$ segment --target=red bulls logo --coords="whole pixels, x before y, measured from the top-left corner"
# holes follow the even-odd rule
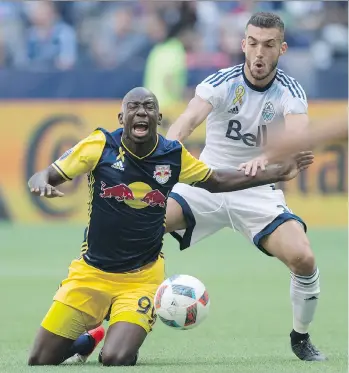
[[[165,184],[169,179],[171,176],[171,170],[169,165],[156,165],[155,168],[154,174],[153,176],[157,182],[161,184]]]
[[[102,193],[100,193],[100,197],[105,198],[114,198],[119,202],[120,202],[128,200],[133,200],[135,199],[132,191],[127,185],[123,184],[121,184],[105,188],[106,184],[103,182],[101,182],[101,189]]]
[[[157,189],[149,192],[143,197],[141,201],[146,203],[147,204],[152,207],[159,206],[163,208],[166,206],[166,197]]]

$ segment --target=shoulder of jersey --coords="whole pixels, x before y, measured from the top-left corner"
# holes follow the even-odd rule
[[[159,139],[157,151],[158,154],[165,154],[173,152],[180,151],[182,148],[182,146],[180,142],[176,140],[169,140],[159,134]]]
[[[284,91],[285,90],[294,97],[297,98],[297,97],[303,100],[306,100],[306,95],[301,85],[292,77],[286,74],[283,70],[279,69],[277,69],[275,80],[279,85],[283,87]]]
[[[102,132],[104,135],[107,141],[111,141],[111,140],[119,142],[121,140],[122,128],[117,129],[111,132],[110,132],[104,128],[100,127],[99,127],[95,129],[95,132],[98,131]]]
[[[224,83],[229,82],[241,76],[242,76],[243,72],[242,70],[243,68],[243,64],[240,64],[233,67],[219,70],[215,74],[211,75],[206,79],[202,82],[215,88],[216,87],[220,86]]]

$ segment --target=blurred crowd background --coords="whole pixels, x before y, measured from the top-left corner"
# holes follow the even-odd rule
[[[308,97],[310,124],[314,125],[328,123],[339,120],[347,121],[348,99],[348,1],[330,1],[159,1],[140,0],[132,1],[0,1],[0,131],[0,220],[22,222],[42,222],[50,218],[65,221],[85,222],[87,189],[82,177],[67,187],[69,191],[64,199],[57,201],[34,198],[28,191],[26,180],[36,171],[48,165],[98,126],[111,130],[119,126],[117,118],[123,96],[133,87],[145,85],[157,95],[163,116],[160,132],[166,133],[167,129],[184,110],[197,84],[215,71],[243,62],[241,43],[247,22],[254,12],[265,11],[278,13],[285,22],[289,50],[280,60],[280,67],[302,85]],[[282,186],[287,194],[290,206],[312,226],[347,226],[347,143],[344,141],[326,146],[317,153],[315,164],[295,180]],[[186,146],[197,157],[205,143],[205,125],[198,127],[186,142]]]
[[[180,97],[188,87],[192,87],[208,74],[218,69],[243,62],[243,56],[240,46],[246,23],[254,11],[270,11],[278,13],[284,20],[286,27],[286,39],[290,48],[286,57],[280,60],[280,66],[302,83],[309,97],[346,97],[347,91],[333,82],[347,78],[348,34],[348,3],[344,1],[292,1],[254,2],[249,0],[239,1],[139,1],[28,1],[24,2],[0,1],[0,69],[38,72],[83,70],[114,71],[123,75],[133,71],[137,74],[137,81],[132,80],[132,84],[154,85],[155,75],[160,82],[156,88],[162,95],[161,88],[170,87],[173,92],[173,99]],[[172,78],[162,79],[162,75],[168,75],[168,71],[172,72]]]

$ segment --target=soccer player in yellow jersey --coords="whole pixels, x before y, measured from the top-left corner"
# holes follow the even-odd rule
[[[135,88],[124,97],[119,121],[123,128],[110,133],[100,127],[46,169],[32,176],[28,184],[31,192],[39,196],[51,198],[64,196],[56,186],[83,174],[87,173],[90,194],[88,223],[84,235],[80,257],[72,261],[68,276],[62,283],[54,298],[53,304],[42,322],[29,357],[29,365],[57,365],[74,354],[74,341],[85,332],[98,326],[109,314],[109,326],[103,348],[102,361],[103,365],[135,365],[138,351],[154,323],[156,318],[153,303],[154,294],[164,278],[164,259],[161,251],[166,225],[165,218],[167,199],[172,188],[178,181],[206,189],[214,193],[236,190],[293,178],[298,174],[299,168],[313,161],[306,157],[296,162],[288,162],[277,167],[271,167],[253,177],[247,176],[238,171],[211,170],[207,165],[193,157],[180,142],[167,140],[156,132],[162,118],[156,97],[145,88]]]

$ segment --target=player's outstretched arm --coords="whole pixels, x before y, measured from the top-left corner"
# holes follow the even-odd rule
[[[72,180],[76,177],[94,170],[100,158],[105,145],[106,139],[104,132],[98,129],[67,151],[56,161],[46,169],[33,175],[28,182],[29,187],[31,192],[37,195],[49,198],[60,197],[65,195],[54,187],[68,181]]]
[[[330,126],[328,123],[319,126],[315,126],[301,134],[297,133],[287,136],[283,136],[276,142],[269,145],[266,150],[266,157],[273,163],[286,158],[292,154],[300,151],[305,148],[310,148],[312,149],[323,145],[332,141],[343,140],[347,139],[348,135],[348,124],[342,119],[332,122]]]
[[[186,140],[191,134],[207,117],[213,108],[211,104],[205,100],[200,97],[196,95],[189,103],[186,109],[170,127],[167,133],[166,138],[172,140],[178,140],[182,142]]]
[[[297,176],[301,168],[313,161],[306,158],[297,162],[294,160],[278,165],[271,165],[266,167],[265,171],[257,170],[256,176],[245,175],[244,171],[232,170],[214,170],[208,179],[203,182],[195,184],[195,186],[203,188],[213,193],[227,192],[245,189],[253,187],[277,182],[290,180]]]
[[[55,187],[67,181],[57,172],[55,168],[54,169],[52,165],[44,170],[36,173],[30,178],[28,182],[28,186],[31,192],[32,193],[39,196],[43,196],[48,198],[63,197],[64,193],[61,192],[57,189]]]

